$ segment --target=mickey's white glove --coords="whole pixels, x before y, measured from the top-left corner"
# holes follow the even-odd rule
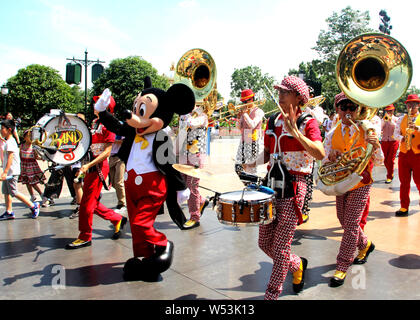
[[[179,205],[180,205],[189,199],[190,195],[190,190],[188,187],[187,189],[179,191],[177,191],[177,201]]]
[[[100,97],[96,102],[94,106],[94,109],[99,112],[102,112],[106,110],[109,105],[111,100],[110,101],[111,96],[111,92],[107,87],[103,92]]]

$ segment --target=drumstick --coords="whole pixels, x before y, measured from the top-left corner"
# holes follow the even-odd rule
[[[285,114],[283,110],[276,99],[275,98],[273,94],[266,84],[264,82],[264,85],[269,93],[271,97],[271,99],[275,102],[283,117],[285,117]]]

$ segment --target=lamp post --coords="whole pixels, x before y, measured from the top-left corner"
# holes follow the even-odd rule
[[[73,57],[72,59],[68,58],[66,59],[69,60],[70,60],[74,62],[78,62],[82,64],[85,68],[85,97],[84,101],[85,109],[85,114],[87,114],[87,95],[88,91],[87,84],[87,68],[90,64],[95,63],[106,63],[103,61],[99,61],[99,59],[96,61],[88,60],[88,52],[86,48],[85,53],[85,57],[82,61],[82,59],[76,59]]]
[[[6,113],[6,98],[9,92],[9,90],[7,86],[5,85],[4,84],[1,88],[1,93],[4,97],[3,111],[5,115]]]

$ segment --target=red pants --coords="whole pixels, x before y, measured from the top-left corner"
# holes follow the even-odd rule
[[[420,192],[420,154],[414,154],[412,150],[411,150],[406,153],[399,152],[398,165],[398,169],[400,184],[400,200],[402,208],[408,209],[410,204],[410,194],[411,174],[418,189]]]
[[[83,194],[80,205],[79,214],[79,229],[80,233],[78,238],[85,241],[90,241],[92,238],[92,228],[93,214],[96,214],[102,218],[111,222],[115,226],[122,219],[121,215],[114,212],[114,210],[108,208],[99,202],[99,198],[103,185],[97,172],[88,172],[84,179],[83,190]],[[102,172],[105,180],[109,171],[108,161],[104,160],[102,168]]]
[[[150,257],[154,252],[155,245],[167,247],[167,239],[165,235],[154,228],[154,224],[156,217],[166,198],[167,190],[167,185],[165,177],[158,171],[141,175],[137,175],[134,170],[130,170],[126,175],[125,186],[127,209],[131,228],[133,249],[134,257]]]
[[[301,211],[302,209],[306,192],[307,184],[305,178],[301,176],[297,176],[298,193],[296,198],[280,199],[276,199],[276,216],[272,223],[259,226],[259,238],[258,242],[259,246],[269,257],[273,259],[273,267],[272,272],[265,295],[265,300],[276,300],[282,291],[283,284],[288,272],[288,271],[295,272],[299,269],[301,261],[300,257],[291,253],[291,246],[298,220],[296,212],[296,202]]]
[[[344,230],[337,259],[337,263],[336,270],[347,272],[348,269],[353,263],[357,249],[361,250],[365,248],[367,244],[367,238],[360,226],[360,221],[369,197],[371,185],[367,185],[360,188],[348,192],[343,195],[336,197],[336,204],[337,216],[341,225]]]
[[[399,145],[399,141],[381,141],[381,146],[384,156],[384,164],[387,171],[387,179],[393,179],[394,171],[394,166],[395,160]]]

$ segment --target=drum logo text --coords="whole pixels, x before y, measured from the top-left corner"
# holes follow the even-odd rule
[[[50,146],[55,146],[58,150],[63,153],[69,153],[74,151],[77,147],[80,141],[82,140],[83,136],[82,132],[76,129],[70,130],[58,130],[49,137],[51,140]]]

